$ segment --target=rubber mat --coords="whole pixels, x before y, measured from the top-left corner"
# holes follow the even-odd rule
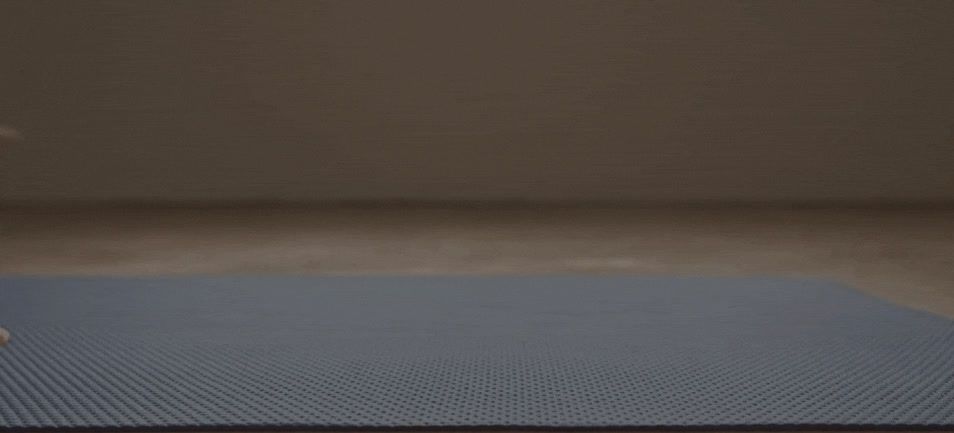
[[[0,324],[11,332],[12,340],[0,350],[0,430],[333,430],[574,429],[917,429],[954,429],[954,321],[896,306],[833,283],[812,280],[596,277],[560,277],[386,277],[90,279],[0,278]]]

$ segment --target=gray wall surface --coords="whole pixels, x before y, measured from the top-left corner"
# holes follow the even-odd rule
[[[954,2],[948,1],[409,1],[78,1],[0,0],[0,123],[19,128],[27,138],[4,148],[2,197],[8,200],[335,200],[402,199],[677,200],[954,200]]]

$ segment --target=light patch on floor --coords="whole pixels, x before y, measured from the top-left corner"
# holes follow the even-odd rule
[[[627,273],[649,275],[768,275],[828,278],[843,281],[876,295],[898,303],[954,317],[954,210],[696,209],[652,209],[584,207],[455,209],[447,208],[284,208],[253,208],[163,209],[151,208],[10,208],[0,211],[0,273],[25,275],[340,274],[474,274]]]

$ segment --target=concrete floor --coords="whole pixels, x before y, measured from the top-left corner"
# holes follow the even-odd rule
[[[331,208],[105,209],[29,208],[0,210],[0,274],[102,275],[331,273],[336,274],[482,274],[609,273],[706,275],[773,275],[823,277],[844,281],[871,293],[898,303],[954,317],[954,210],[621,209],[617,208],[475,209],[399,208]]]
[[[257,274],[291,273],[296,274],[483,274],[610,273],[702,275],[773,275],[819,277],[840,280],[897,303],[954,317],[954,210],[872,209],[652,209],[584,207],[508,208],[367,207],[363,208],[284,208],[83,208],[9,208],[0,210],[0,273],[58,275]]]

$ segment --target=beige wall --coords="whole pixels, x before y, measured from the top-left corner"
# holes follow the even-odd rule
[[[2,193],[7,200],[153,200],[500,199],[593,200],[954,200],[954,1],[908,1],[860,2],[838,1],[426,1],[0,1],[0,122],[18,127],[28,139],[5,149]]]

